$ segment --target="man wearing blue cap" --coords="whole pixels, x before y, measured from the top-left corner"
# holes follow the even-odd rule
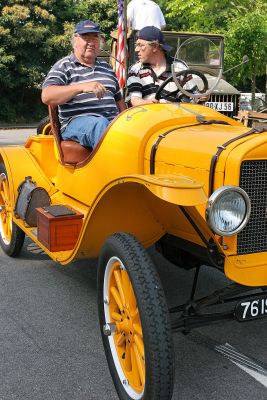
[[[58,106],[60,124],[62,139],[76,141],[86,147],[90,147],[94,148],[100,139],[108,125],[119,112],[123,111],[126,107],[120,91],[119,83],[110,65],[104,61],[96,59],[100,49],[101,37],[100,27],[96,23],[86,20],[78,23],[75,28],[72,42],[73,46],[73,53],[58,61],[50,70],[42,86],[42,101],[48,105]]]
[[[139,60],[139,61],[130,67],[128,75],[127,86],[127,93],[126,102],[134,106],[153,103],[157,103],[159,101],[155,99],[155,95],[160,85],[168,78],[172,75],[171,70],[171,65],[175,60],[167,54],[172,50],[172,47],[166,44],[163,34],[160,29],[154,26],[146,26],[139,31],[135,47]],[[170,82],[164,89],[163,94],[167,95],[169,93],[177,90],[176,84],[174,82]],[[192,78],[184,86],[186,90],[194,92],[198,88]],[[188,69],[187,64],[180,60],[175,63],[177,71]],[[167,98],[171,101],[177,101],[176,96],[170,96]]]

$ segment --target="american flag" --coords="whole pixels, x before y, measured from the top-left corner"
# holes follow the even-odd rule
[[[118,79],[121,88],[123,88],[125,84],[125,52],[124,31],[125,27],[124,20],[124,0],[118,0],[118,32],[117,49],[116,60],[117,58],[116,65],[116,75]]]

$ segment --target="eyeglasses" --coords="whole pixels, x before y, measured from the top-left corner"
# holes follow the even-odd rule
[[[141,44],[137,42],[136,44],[135,42],[135,49],[137,49],[144,50],[147,46],[148,44],[149,46],[149,43]]]

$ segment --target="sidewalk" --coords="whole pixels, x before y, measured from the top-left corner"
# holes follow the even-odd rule
[[[0,146],[12,145],[19,144],[24,144],[28,137],[33,134],[35,135],[36,133],[36,129],[37,128],[33,127],[32,128],[22,129],[1,129],[0,127]]]

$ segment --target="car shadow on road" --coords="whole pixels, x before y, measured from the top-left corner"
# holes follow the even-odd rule
[[[45,261],[56,271],[62,274],[67,275],[76,279],[80,281],[92,282],[92,286],[96,286],[97,268],[97,259],[74,260],[74,261],[64,266],[51,259],[47,253],[42,249],[34,242],[28,237],[26,237],[23,248],[19,256],[19,259],[24,260],[28,260],[32,262],[37,261],[35,262]]]

